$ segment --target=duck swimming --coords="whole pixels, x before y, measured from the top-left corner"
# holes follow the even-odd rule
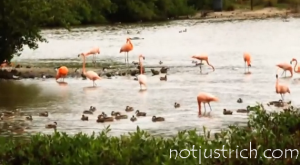
[[[247,109],[238,109],[237,112],[240,113],[249,113],[249,110]]]
[[[135,114],[136,112],[136,116],[146,116],[146,113],[145,112],[141,112],[138,110],[136,110]]]
[[[48,112],[46,111],[42,113],[39,113],[39,116],[46,117],[48,117]]]
[[[162,117],[159,117],[153,116],[152,119],[153,122],[157,122],[164,121],[166,120]]]
[[[133,107],[127,106],[126,107],[125,111],[127,112],[131,112],[134,111]]]
[[[111,116],[115,116],[119,114],[120,115],[122,114],[119,112],[112,111],[111,114]]]
[[[33,119],[31,115],[30,115],[26,117],[26,120],[31,120],[32,122]]]
[[[122,119],[128,119],[128,116],[126,115],[122,115],[119,113],[117,113],[115,117],[115,119],[119,120]]]
[[[161,65],[164,63],[161,61],[158,63]]]
[[[88,116],[82,115],[81,120],[84,121],[88,121]]]
[[[163,81],[167,81],[167,75],[164,76],[166,77],[160,77],[160,80]]]
[[[151,71],[153,75],[151,76],[158,75],[159,75],[159,71],[153,70],[155,69],[151,69]]]
[[[99,123],[100,121],[100,123],[107,122],[113,122],[114,120],[114,118],[112,117],[104,117],[103,115],[99,115],[97,120],[95,121]]]
[[[137,118],[133,115],[130,120],[133,122],[137,121]]]
[[[163,66],[160,70],[161,73],[166,74],[169,69],[170,68],[164,67]]]
[[[44,127],[47,128],[56,128],[57,126],[57,122],[54,122],[54,124],[48,124]]]
[[[229,110],[224,109],[223,112],[224,115],[232,115],[233,112]]]
[[[243,101],[240,97],[237,101],[237,103],[242,103]]]
[[[95,112],[96,111],[96,107],[92,106],[91,105],[89,110],[93,112]]]
[[[85,110],[84,109],[83,114],[92,114],[94,113],[90,110]]]
[[[176,102],[175,101],[174,106],[175,108],[179,108],[180,106],[180,104]]]

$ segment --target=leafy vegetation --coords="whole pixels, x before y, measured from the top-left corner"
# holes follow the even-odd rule
[[[196,130],[186,131],[179,132],[174,138],[153,137],[148,133],[137,128],[137,131],[120,137],[111,137],[106,134],[109,132],[109,127],[98,135],[89,136],[81,133],[73,136],[57,132],[51,135],[46,135],[40,134],[31,136],[28,140],[20,139],[9,139],[2,137],[0,139],[0,164],[10,165],[15,164],[62,164],[66,165],[71,164],[88,164],[93,165],[122,164],[127,165],[131,164],[144,165],[156,165],[161,164],[170,165],[199,164],[199,159],[193,157],[192,152],[189,157],[185,159],[178,156],[175,160],[176,153],[174,150],[171,154],[172,158],[170,158],[170,149],[179,151],[183,149],[192,149],[194,145],[196,150],[201,146],[202,152],[202,156],[201,163],[209,165],[216,164],[220,165],[224,164],[263,165],[267,164],[278,165],[299,165],[300,160],[297,154],[296,150],[292,152],[286,149],[299,149],[300,139],[300,118],[299,111],[292,108],[278,113],[269,113],[265,111],[263,107],[258,105],[251,108],[254,112],[250,115],[248,125],[245,127],[231,126],[227,129],[215,134],[212,138],[210,131],[204,130],[204,135],[199,135]],[[237,157],[235,152],[231,152],[231,159],[228,152],[224,152],[226,158],[221,155],[219,158],[210,158],[204,159],[204,153],[204,149],[222,149],[224,144],[224,149],[240,150],[249,149],[243,152],[241,156],[253,158],[245,158]],[[284,155],[280,157],[281,153],[274,149],[281,149]],[[250,151],[250,147],[257,150],[257,156],[256,152]],[[194,156],[199,157],[199,152],[195,151]],[[182,152],[182,156],[187,156],[188,152]],[[205,156],[209,156],[211,152],[207,152]],[[270,151],[264,153],[268,148]],[[266,158],[264,154],[267,156],[272,158]],[[213,157],[219,156],[214,154]]]

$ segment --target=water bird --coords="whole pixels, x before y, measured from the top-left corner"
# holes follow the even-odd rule
[[[47,111],[41,113],[39,113],[39,116],[45,117],[49,117],[47,116],[49,115]]]
[[[133,122],[137,121],[137,119],[134,115],[129,119]]]
[[[282,103],[284,100],[284,96],[287,92],[288,93],[290,94],[290,90],[288,86],[280,84],[279,85],[278,74],[276,74],[276,83],[275,85],[276,93],[281,95]]]
[[[133,50],[133,44],[131,42],[130,38],[128,38],[127,37],[126,42],[122,47],[121,46],[120,53],[125,52],[125,63],[128,64],[128,53]]]
[[[143,85],[146,90],[147,88],[147,78],[143,73],[143,69],[140,69],[140,75],[138,77],[138,81],[140,85],[140,90],[142,90],[142,87]],[[142,55],[137,56],[139,57],[139,64],[140,68],[143,68],[143,60],[145,60],[145,57]]]
[[[160,70],[161,73],[166,74],[169,69],[168,67],[162,67]]]
[[[95,47],[93,48],[89,51],[84,53],[81,53],[77,56],[80,57],[80,55],[84,56],[85,57],[91,55],[93,55],[93,62],[95,67],[96,63],[95,54],[100,54],[100,48],[99,47]]]
[[[55,76],[56,81],[61,78],[62,78],[62,82],[64,82],[64,78],[67,76],[68,72],[68,68],[65,66],[60,66],[62,67],[58,67],[54,69],[57,71],[56,78]]]
[[[84,109],[83,114],[93,114],[93,111],[89,110],[85,110]]]
[[[115,119],[117,120],[124,119],[128,119],[128,116],[126,115],[121,115],[119,112],[117,115],[116,113]]]
[[[286,78],[286,71],[289,71],[291,75],[290,77],[293,77],[293,69],[291,65],[287,63],[282,63],[275,65],[279,68],[283,69],[283,71],[281,75],[282,77],[284,73]]]
[[[97,111],[96,110],[96,107],[92,106],[90,106],[89,110],[93,112]]]
[[[300,73],[300,66],[296,66],[299,65],[297,63],[297,59],[293,58],[290,62],[291,65],[295,60],[294,71],[296,73]]]
[[[206,61],[206,63],[210,66],[212,66],[210,67],[214,70],[212,71],[215,71],[215,68],[210,64],[208,60],[208,56],[206,55],[193,55],[192,58],[200,60],[201,64],[203,62],[201,61]],[[200,73],[202,73],[202,69],[200,64]]]
[[[122,114],[119,112],[112,111],[111,114],[111,116],[116,116],[118,114]]]
[[[138,77],[137,76],[133,79],[136,81],[138,81]]]
[[[126,105],[125,111],[128,112],[134,111],[133,107],[127,106]]]
[[[26,117],[26,120],[28,120],[32,121],[33,120],[32,115],[30,115]]]
[[[132,64],[137,65],[138,65],[138,62],[132,61]]]
[[[159,64],[162,65],[164,63],[161,61],[159,61]]]
[[[205,110],[204,115],[206,111],[206,109],[205,104],[207,103],[209,105],[210,109],[211,112],[212,110],[210,104],[210,102],[216,101],[220,100],[218,98],[208,93],[199,93],[197,97],[198,107],[199,111],[198,112],[199,117],[201,114],[201,103],[203,103],[204,109]]]
[[[243,101],[240,97],[237,101],[237,103],[242,103]]]
[[[244,53],[243,56],[245,64],[245,74],[249,74],[250,73],[249,68],[250,66],[251,68],[251,55],[248,53]],[[246,72],[246,65],[248,69],[248,72]]]
[[[232,115],[233,113],[233,112],[229,110],[223,109],[223,114],[226,115]]]
[[[6,115],[3,113],[1,113],[0,118],[2,120],[6,120],[14,118],[16,116],[10,115]]]
[[[176,102],[175,101],[174,106],[175,108],[179,108],[180,106],[180,104]]]
[[[160,81],[167,81],[167,75],[163,76],[165,77],[160,77]]]
[[[249,113],[250,110],[246,109],[238,109],[237,112],[240,113]]]
[[[184,29],[183,32],[187,32],[187,29]]]
[[[113,122],[114,120],[114,118],[112,117],[105,117],[101,115],[97,117],[99,118],[95,121],[98,122],[102,122],[100,123],[107,122]]]
[[[165,118],[161,117],[159,117],[153,116],[152,119],[153,122],[156,122],[165,121]]]
[[[44,127],[47,128],[56,128],[57,126],[57,122],[54,122],[54,124],[48,124]]]
[[[138,110],[137,109],[135,113],[137,117],[138,116],[146,116],[146,113],[145,112],[141,112]]]
[[[88,121],[88,116],[82,115],[81,120],[84,121]]]
[[[91,80],[93,81],[93,86],[97,86],[96,85],[95,81],[97,80],[101,80],[101,76],[100,78],[99,76],[96,72],[92,71],[86,71],[85,66],[86,56],[83,55],[83,65],[82,69],[84,76],[85,76]]]
[[[155,69],[151,69],[152,75],[154,76],[155,75],[159,75],[159,71],[153,70]]]

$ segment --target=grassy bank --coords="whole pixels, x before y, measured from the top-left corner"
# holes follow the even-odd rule
[[[139,165],[154,165],[163,164],[168,165],[199,164],[199,160],[191,155],[185,159],[178,157],[175,160],[176,151],[171,152],[172,159],[170,156],[170,149],[178,151],[185,149],[197,149],[202,148],[202,164],[212,165],[230,164],[257,165],[262,164],[283,165],[281,164],[299,165],[300,161],[296,151],[291,152],[286,149],[299,149],[300,139],[300,119],[299,110],[291,108],[281,112],[268,113],[260,106],[250,107],[253,111],[249,118],[248,127],[229,126],[227,129],[213,135],[208,131],[204,129],[204,135],[199,135],[196,130],[182,131],[172,138],[154,137],[148,133],[137,128],[137,132],[128,134],[120,137],[111,137],[107,136],[108,128],[97,135],[88,136],[80,133],[74,136],[70,136],[64,133],[57,132],[51,135],[46,135],[40,134],[31,136],[28,140],[0,138],[0,164],[30,164],[34,165],[43,164],[61,164],[65,165],[72,164],[109,165],[107,164],[122,165],[136,164]],[[212,158],[204,159],[204,153],[204,149],[222,149],[224,144],[224,149],[238,150],[247,149],[257,149],[257,156],[255,160],[255,152],[244,151],[241,156],[248,157],[252,156],[252,159],[237,157],[235,152],[230,153],[232,158],[228,159],[229,153],[224,151],[226,158],[221,155],[219,158]],[[281,153],[277,151],[273,152],[275,149],[281,149],[286,156],[279,157]],[[194,151],[194,156],[199,157],[199,151]],[[182,152],[182,156],[187,156],[188,152]],[[269,151],[264,153],[266,149],[272,149]],[[271,157],[273,153],[273,158],[266,158],[266,156]],[[205,156],[210,156],[209,151]],[[219,156],[214,153],[213,157]]]

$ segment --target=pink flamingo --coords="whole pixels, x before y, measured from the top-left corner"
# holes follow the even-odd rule
[[[100,54],[100,48],[99,47],[95,47],[93,48],[89,51],[84,53],[79,54],[78,57],[81,55],[86,56],[93,55],[93,62],[95,67],[96,62],[95,58],[95,54]]]
[[[56,69],[57,70],[56,81],[60,78],[62,78],[64,83],[64,79],[67,75],[68,73],[68,68],[66,66],[62,66]]]
[[[92,71],[86,71],[85,66],[86,57],[85,55],[81,55],[83,56],[83,68],[82,66],[83,75],[87,77],[89,79],[93,81],[93,86],[97,86],[96,85],[95,81],[97,80],[101,80],[101,76],[100,78],[99,76],[96,72]]]
[[[290,93],[289,87],[285,85],[279,84],[278,75],[277,73],[276,75],[276,86],[275,84],[276,93],[281,95],[282,101],[283,103],[284,99],[284,95],[287,93],[291,94]]]
[[[293,58],[290,62],[291,65],[293,61],[294,62],[295,61],[296,62],[294,66],[294,72],[296,73],[300,73],[300,66],[297,66],[297,59]]]
[[[210,104],[210,102],[214,101],[218,101],[219,99],[216,97],[208,93],[199,93],[197,97],[198,107],[199,109],[198,114],[200,117],[201,113],[201,103],[203,103],[204,109],[205,110],[204,114],[206,113],[206,109],[205,104],[207,103],[209,105],[210,109],[211,112],[212,110]]]
[[[208,60],[208,56],[206,55],[193,55],[192,58],[199,60],[201,61],[199,62],[202,63],[202,61],[206,61],[207,64],[212,67],[213,71],[215,71],[215,68],[210,64]],[[202,73],[202,72],[201,63],[200,65],[200,73]]]
[[[138,77],[138,81],[140,85],[140,90],[142,90],[142,86],[146,87],[145,88],[146,90],[147,86],[147,83],[146,85],[147,79],[147,78],[143,73],[143,69],[140,69],[140,75]],[[145,60],[145,57],[142,55],[137,56],[139,57],[139,62],[140,68],[143,68],[143,60]]]
[[[279,63],[281,64],[277,64],[276,66],[282,69],[283,69],[282,75],[280,76],[282,76],[284,72],[285,74],[285,78],[286,76],[286,71],[289,71],[291,75],[290,77],[293,77],[293,69],[291,65],[287,63]]]
[[[130,38],[128,38],[127,37],[126,42],[122,47],[121,46],[120,53],[125,52],[125,61],[126,65],[129,63],[128,60],[129,62],[128,57],[128,52],[132,51],[133,49],[133,44],[131,42]]]
[[[243,58],[244,58],[245,66],[245,73],[247,73],[246,70],[246,63],[248,68],[248,73],[250,73],[249,68],[250,66],[251,68],[251,55],[247,53],[244,53]]]

